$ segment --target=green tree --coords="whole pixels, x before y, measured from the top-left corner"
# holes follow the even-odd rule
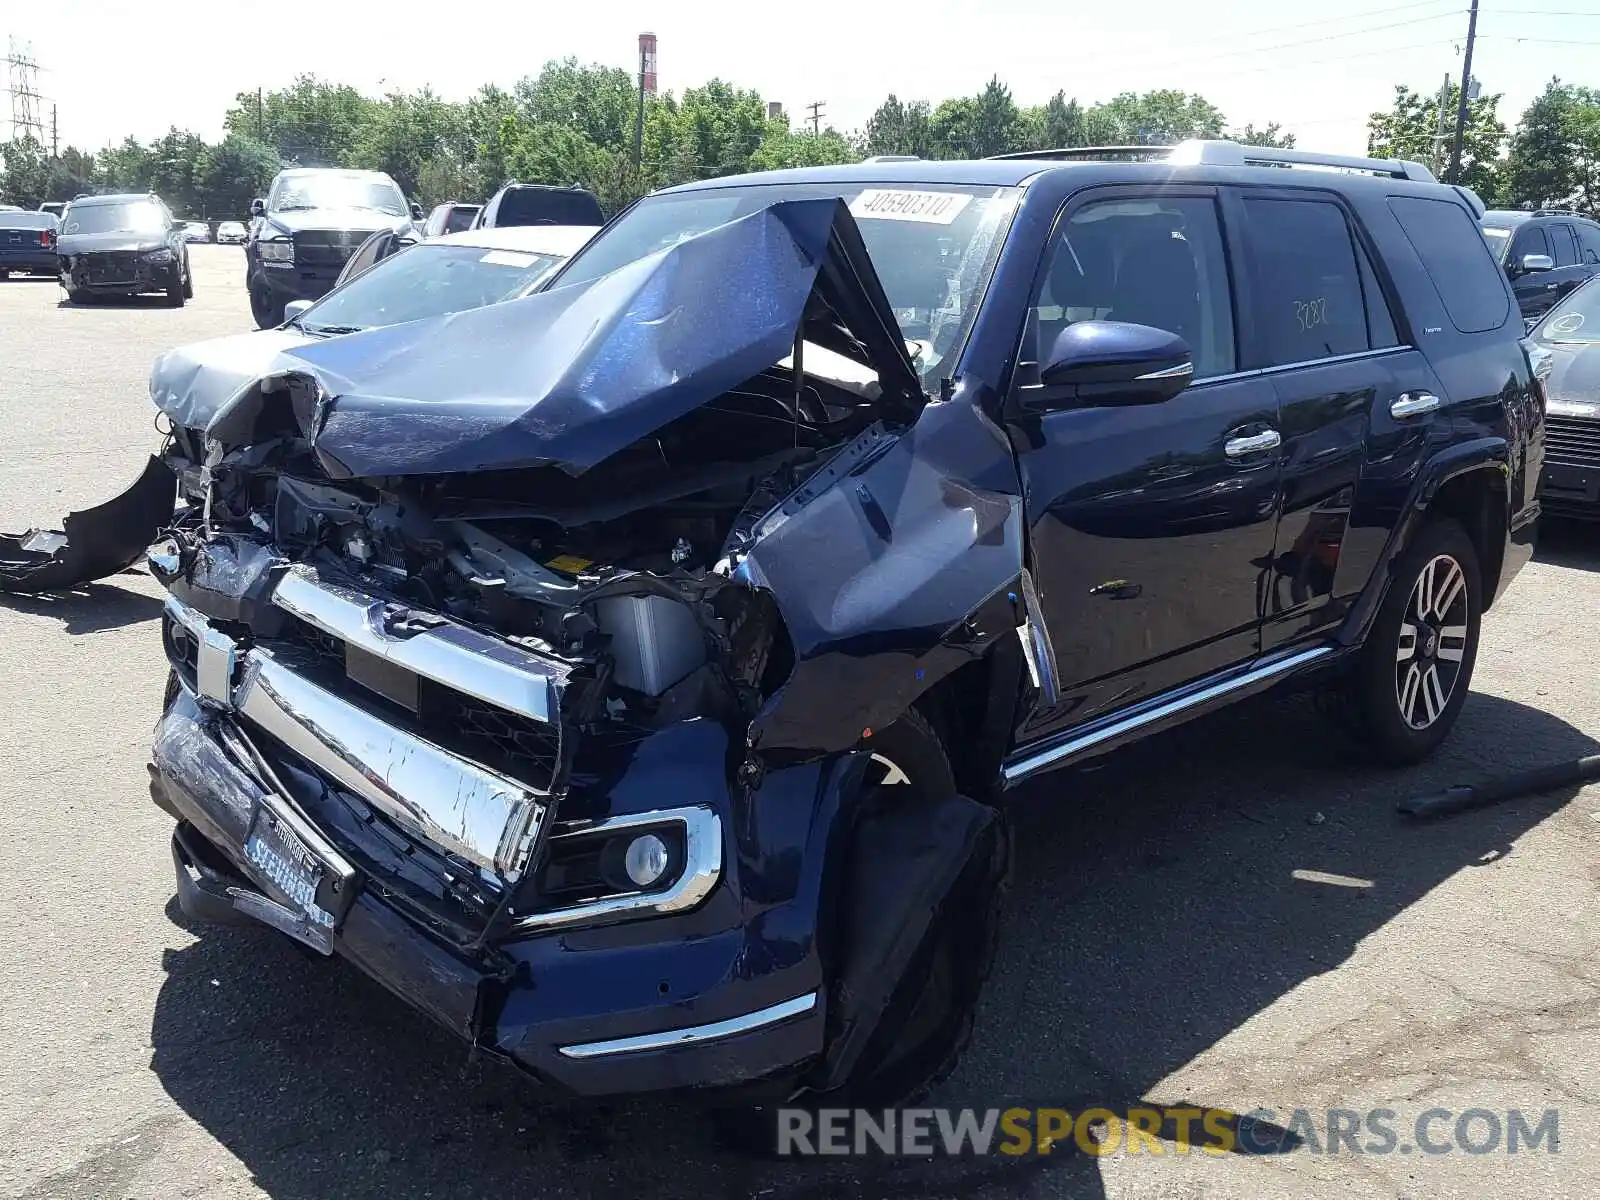
[[[0,147],[0,167],[4,167],[0,179],[0,199],[30,209],[35,208],[46,199],[47,177],[46,155],[42,146],[31,138],[17,138]]]
[[[1554,78],[1524,112],[1515,135],[1511,140],[1503,175],[1506,201],[1516,207],[1532,208],[1562,205],[1577,206],[1590,213],[1600,212],[1600,91],[1561,83]]]
[[[271,147],[244,134],[230,133],[219,143],[206,147],[201,154],[197,184],[203,195],[202,207],[208,215],[223,219],[244,219],[248,213],[250,200],[264,195],[280,165],[279,157]]]
[[[308,166],[352,166],[360,138],[375,103],[352,86],[329,83],[311,75],[301,75],[288,88],[261,93],[243,92],[236,94],[235,105],[226,112],[223,126],[230,132],[251,135],[273,147],[285,161]]]
[[[1141,94],[1123,93],[1091,109],[1086,118],[1091,145],[1169,145],[1188,139],[1212,139],[1222,136],[1224,120],[1221,110],[1201,96],[1171,89],[1160,89]]]
[[[1086,134],[1084,112],[1076,99],[1068,100],[1063,91],[1057,91],[1044,106],[1041,115],[1041,148],[1051,149],[1076,147],[1087,144],[1085,138]]]
[[[918,157],[931,157],[933,150],[930,123],[930,108],[924,100],[904,103],[891,93],[869,119],[863,132],[864,152],[869,155],[912,155]]]
[[[416,196],[423,168],[450,148],[460,151],[459,131],[465,118],[461,107],[442,100],[425,87],[415,94],[391,92],[383,101],[369,105],[348,160],[351,166],[383,171],[390,175],[408,196]]]
[[[1022,131],[1020,114],[1009,89],[995,75],[973,100],[971,112],[971,147],[975,157],[986,157],[1019,149]]]
[[[1396,85],[1394,105],[1386,112],[1373,112],[1368,119],[1368,151],[1375,156],[1419,161],[1429,166],[1442,179],[1448,168],[1460,87],[1453,85],[1443,92],[1444,137],[1440,137],[1441,93],[1419,93],[1404,85]],[[1492,202],[1498,190],[1501,151],[1508,133],[1495,112],[1501,96],[1485,94],[1469,102],[1468,117],[1463,140],[1461,183],[1476,190],[1486,202]]]
[[[1282,133],[1280,124],[1273,122],[1258,130],[1253,124],[1248,123],[1241,129],[1227,134],[1228,139],[1247,145],[1288,149],[1295,147],[1295,135]]]
[[[934,109],[930,117],[930,139],[934,156],[943,159],[977,158],[976,102],[971,98],[955,98],[943,101]]]

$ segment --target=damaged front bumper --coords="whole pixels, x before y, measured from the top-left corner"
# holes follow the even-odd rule
[[[177,483],[170,467],[153,455],[138,480],[122,494],[93,508],[68,514],[60,531],[31,530],[20,534],[0,534],[0,591],[32,593],[62,590],[113,575],[137,563],[158,533],[172,521]]]

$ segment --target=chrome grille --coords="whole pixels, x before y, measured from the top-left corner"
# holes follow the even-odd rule
[[[1600,465],[1600,421],[1568,417],[1546,416],[1545,461],[1572,465],[1589,466]]]

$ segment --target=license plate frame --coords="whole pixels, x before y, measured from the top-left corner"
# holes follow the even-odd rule
[[[232,888],[234,907],[326,955],[333,954],[333,940],[355,896],[357,880],[353,866],[281,798],[268,792],[258,799],[243,846],[244,858],[255,880],[261,884],[267,896]]]

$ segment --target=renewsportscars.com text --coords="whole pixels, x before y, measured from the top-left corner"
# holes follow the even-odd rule
[[[1410,1115],[1390,1109],[1258,1110],[1242,1115],[1221,1108],[1177,1107],[1088,1108],[1076,1111],[1053,1108],[962,1109],[934,1108],[891,1110],[782,1108],[776,1111],[777,1153],[792,1156],[929,1156],[1042,1155],[1074,1148],[1087,1154],[1279,1154],[1288,1152],[1336,1155],[1557,1153],[1559,1149],[1559,1110],[1428,1109]]]

